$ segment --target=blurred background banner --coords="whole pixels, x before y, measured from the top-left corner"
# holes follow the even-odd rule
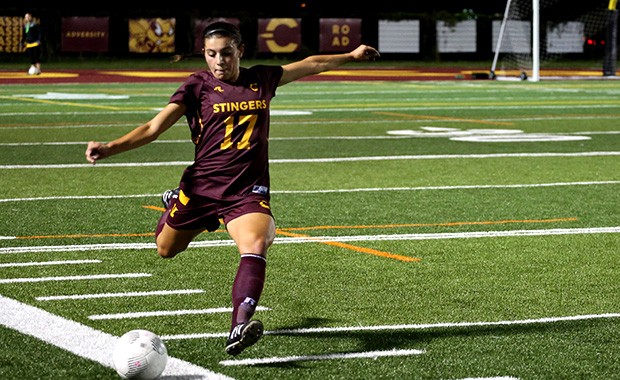
[[[42,51],[43,60],[49,63],[66,59],[162,57],[199,57],[203,47],[202,32],[208,23],[223,19],[239,26],[245,42],[244,59],[285,58],[292,61],[312,54],[349,52],[361,43],[378,47],[383,61],[389,60],[420,63],[443,63],[470,62],[479,68],[481,63],[488,62],[488,77],[512,79],[539,78],[540,68],[591,69],[599,70],[607,76],[616,76],[618,33],[616,0],[590,0],[569,5],[559,0],[488,0],[446,1],[441,3],[382,0],[378,3],[338,2],[337,8],[332,0],[258,2],[242,0],[232,8],[228,2],[210,3],[192,2],[185,4],[151,3],[147,6],[120,7],[109,4],[81,8],[70,2],[40,2],[33,0],[28,3],[35,19],[40,21],[43,36]],[[23,23],[23,10],[9,2],[0,2],[0,64],[26,61],[27,57],[20,45]]]
[[[62,26],[61,49],[64,52],[109,52],[109,17],[62,17]]]
[[[21,53],[23,50],[20,45],[22,35],[23,17],[0,17],[0,52],[5,53]]]
[[[301,18],[260,18],[258,21],[258,52],[277,53],[290,53],[299,51],[301,46]]]
[[[144,18],[140,19],[129,19],[129,52],[134,53],[175,53],[175,32],[176,22],[175,18],[169,18],[165,19],[159,18]]]
[[[362,36],[361,34],[362,18],[322,18],[320,21],[320,52],[343,52],[352,50],[362,43]]]
[[[420,27],[420,20],[379,20],[378,27],[378,48],[381,53],[419,53],[421,36]]]

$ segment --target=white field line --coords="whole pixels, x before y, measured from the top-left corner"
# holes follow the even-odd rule
[[[389,325],[365,326],[333,327],[322,327],[299,329],[288,329],[265,332],[265,334],[280,335],[286,335],[297,334],[302,335],[306,334],[369,331],[404,330],[416,330],[440,328],[452,328],[498,326],[523,325],[552,323],[570,321],[577,321],[601,319],[611,319],[620,318],[620,313],[605,313],[603,314],[594,314],[570,316],[550,317],[546,317],[533,319],[517,320],[490,321],[468,322],[445,322],[429,324],[411,324]]]
[[[56,200],[87,199],[105,199],[128,198],[137,198],[148,197],[161,196],[161,193],[157,194],[140,194],[118,195],[109,195],[87,196],[51,196],[43,197],[21,198],[10,198],[0,199],[0,203],[11,202],[34,201]]]
[[[375,351],[348,353],[313,355],[299,356],[277,357],[254,359],[223,360],[218,363],[225,366],[257,365],[266,364],[286,363],[304,361],[336,360],[345,359],[356,359],[360,358],[365,359],[376,359],[380,357],[410,356],[415,355],[421,355],[425,353],[425,350],[407,349],[391,349],[393,350]]]
[[[360,192],[393,191],[416,191],[439,190],[483,189],[497,189],[520,188],[533,188],[546,187],[569,186],[582,186],[601,185],[620,184],[620,181],[585,181],[581,182],[561,182],[551,183],[529,184],[516,184],[494,185],[466,185],[444,186],[405,187],[377,188],[334,189],[318,190],[284,190],[270,192],[273,194],[302,194],[325,193],[337,193]]]
[[[355,326],[325,327],[302,328],[296,329],[269,330],[264,332],[265,335],[292,335],[323,334],[349,332],[382,331],[401,330],[422,330],[444,328],[464,328],[475,327],[500,326],[542,324],[571,321],[578,321],[602,319],[611,319],[620,318],[620,313],[605,313],[603,314],[595,314],[568,316],[552,317],[546,317],[533,319],[515,320],[489,321],[467,322],[444,322],[428,324],[409,324],[387,325]],[[164,341],[194,339],[218,338],[227,336],[227,333],[197,333],[193,334],[163,335],[160,336]]]
[[[278,194],[306,194],[329,193],[368,192],[401,191],[417,191],[440,190],[479,189],[530,188],[568,186],[614,185],[620,183],[619,179],[609,181],[586,181],[564,182],[529,184],[478,185],[432,186],[408,187],[391,187],[369,188],[337,189],[295,190],[277,190],[271,191],[271,195]],[[98,199],[129,198],[160,197],[162,193],[155,193],[153,194],[106,195],[86,196],[57,196],[39,197],[17,198],[8,198],[0,199],[0,203],[34,201],[83,199]]]
[[[85,163],[87,164],[46,164],[24,165],[0,165],[0,169],[58,169],[103,167],[148,167],[171,166],[186,166],[193,163],[189,161],[170,161],[166,162],[153,162],[131,163],[97,163],[96,165]]]
[[[19,283],[51,282],[54,281],[67,281],[90,280],[110,279],[121,278],[131,278],[150,277],[152,274],[144,273],[130,273],[126,274],[105,274],[93,275],[71,276],[40,277],[20,278],[16,278],[0,279],[0,284]]]
[[[409,105],[399,106],[398,104],[379,107],[374,106],[354,107],[344,107],[335,105],[331,107],[303,108],[296,104],[289,106],[276,106],[271,109],[274,114],[285,114],[289,112],[293,109],[300,112],[323,113],[356,112],[364,113],[371,112],[402,111],[415,110],[430,110],[445,109],[449,103],[443,101],[439,101],[434,105],[425,105],[413,106]],[[513,109],[551,109],[568,110],[585,109],[589,110],[596,109],[611,109],[620,108],[618,104],[594,104],[549,105],[532,103],[525,105],[504,105],[500,104],[482,105],[459,105],[449,104],[450,110],[482,110]],[[26,117],[30,115],[43,115],[47,116],[54,115],[101,115],[104,117],[114,114],[146,114],[151,115],[161,109],[161,107],[154,107],[150,109],[128,111],[112,110],[104,112],[30,112],[26,113],[12,112],[0,113],[0,117],[21,116]],[[397,102],[403,102],[403,99],[398,99]],[[416,98],[415,101],[420,100]]]
[[[380,135],[356,136],[302,136],[280,137],[270,137],[270,141],[296,141],[319,140],[382,140],[416,138],[428,136],[388,135]],[[45,142],[24,142],[0,143],[0,146],[13,146],[17,147],[24,146],[58,146],[87,145],[89,141],[64,141],[54,142],[47,141]],[[620,131],[586,131],[564,132],[543,132],[541,131],[536,134],[553,135],[611,135],[620,134]],[[191,144],[191,141],[187,139],[159,139],[151,142],[158,144]]]
[[[112,361],[112,352],[118,337],[92,328],[74,321],[68,320],[43,310],[0,295],[0,324],[23,334],[29,335],[79,356],[96,362],[107,367],[114,368]],[[170,356],[161,378],[220,380],[233,380],[226,376],[177,358]],[[84,376],[88,375],[88,368],[84,368]]]
[[[450,123],[461,124],[468,120],[474,123],[485,122],[489,123],[496,122],[534,121],[569,120],[586,120],[617,119],[616,115],[566,116],[557,115],[553,117],[502,118],[460,119],[460,118],[440,120],[443,123]],[[73,129],[107,128],[116,127],[120,128],[135,127],[135,124],[123,123],[117,124],[77,124],[55,125],[3,126],[1,130],[55,130],[60,129],[64,130]],[[390,124],[404,124],[409,125],[415,123],[429,124],[429,118],[417,118],[412,114],[410,118],[390,120]],[[288,127],[295,125],[316,125],[317,121],[283,121],[273,120],[270,125],[283,125]],[[554,134],[583,134],[587,135],[602,134],[616,134],[620,132],[616,131],[566,131],[564,132],[548,132]],[[356,120],[356,125],[367,125],[384,124],[386,120]],[[336,120],[328,121],[321,121],[321,125],[340,125],[349,123]],[[187,128],[186,123],[177,123],[173,127]],[[14,116],[27,116],[29,113],[15,113]],[[152,142],[160,142],[173,141],[171,140],[159,139]],[[178,141],[188,142],[191,140],[183,139]],[[278,139],[289,139],[287,138],[271,137]],[[0,113],[0,117],[4,114]],[[305,137],[298,137],[302,139]]]
[[[288,244],[311,243],[369,241],[427,240],[458,239],[501,237],[564,235],[593,234],[612,233],[620,233],[620,225],[611,227],[571,228],[494,231],[481,231],[446,233],[398,234],[336,236],[288,237],[276,237],[273,244]],[[155,243],[112,243],[106,244],[65,245],[47,246],[0,247],[0,254],[43,252],[71,252],[78,251],[140,249],[156,249]],[[234,246],[234,240],[206,240],[191,242],[188,248],[200,248],[220,246]]]
[[[131,312],[125,313],[103,314],[91,315],[87,317],[91,320],[105,320],[128,319],[151,317],[171,316],[188,315],[213,314],[222,313],[227,313],[232,312],[233,308],[229,307],[217,307],[219,308],[197,309],[175,310],[165,310],[145,312]],[[257,306],[256,311],[265,311],[271,309],[261,306]]]
[[[71,265],[80,264],[97,263],[101,263],[101,260],[64,260],[62,261],[56,261],[34,262],[25,262],[3,263],[0,264],[0,268],[17,267],[38,266],[61,265]]]
[[[292,163],[324,163],[347,162],[399,160],[449,159],[475,159],[498,158],[548,157],[582,157],[605,156],[620,156],[620,151],[599,151],[597,152],[569,152],[565,153],[551,152],[529,153],[500,153],[478,154],[448,154],[426,155],[405,155],[385,156],[351,157],[315,158],[303,159],[273,159],[269,161],[273,164]],[[13,169],[58,169],[81,168],[104,167],[148,167],[171,166],[184,166],[191,165],[193,161],[163,161],[161,162],[137,162],[115,163],[98,163],[95,165],[87,163],[79,164],[42,164],[20,165],[0,165],[0,169],[10,170]]]
[[[75,245],[40,246],[10,247],[0,247],[0,254],[21,253],[44,252],[71,252],[82,251],[105,250],[114,250],[133,249],[137,250],[144,249],[156,249],[155,243],[112,243],[110,244],[97,244]],[[212,240],[207,246],[230,246],[235,243],[231,240]],[[191,247],[198,242],[194,242],[189,246]],[[205,242],[199,242],[203,244]]]
[[[138,297],[153,296],[180,295],[204,293],[204,290],[200,289],[184,289],[180,290],[169,290],[151,291],[131,292],[109,293],[83,294],[66,295],[46,296],[35,297],[35,300],[40,301],[76,300],[89,299],[112,298]]]

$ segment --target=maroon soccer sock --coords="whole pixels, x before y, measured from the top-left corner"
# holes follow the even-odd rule
[[[238,270],[233,284],[232,291],[233,312],[232,313],[232,329],[238,324],[248,322],[254,313],[264,286],[266,267],[266,261],[265,257],[254,254],[242,254],[239,264]]]

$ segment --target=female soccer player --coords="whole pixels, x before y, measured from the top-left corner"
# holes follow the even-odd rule
[[[85,152],[86,159],[93,164],[98,160],[142,146],[156,139],[182,117],[186,117],[195,147],[195,161],[183,171],[179,188],[165,192],[162,199],[167,209],[160,219],[156,231],[157,253],[164,258],[170,258],[185,250],[193,239],[204,230],[214,231],[220,227],[220,218],[237,247],[241,257],[232,288],[232,322],[225,349],[228,354],[236,355],[259,340],[263,333],[263,323],[258,320],[251,320],[264,287],[267,251],[274,239],[276,227],[270,207],[270,180],[268,166],[268,138],[270,118],[270,103],[278,87],[307,76],[330,70],[352,61],[375,60],[380,54],[374,47],[363,45],[348,53],[310,56],[302,60],[281,66],[273,65],[259,65],[248,68],[240,67],[240,60],[244,52],[244,45],[238,27],[226,22],[214,22],[204,29],[204,58],[209,69],[192,74],[171,97],[167,106],[151,120],[116,140],[106,143],[90,141]]]

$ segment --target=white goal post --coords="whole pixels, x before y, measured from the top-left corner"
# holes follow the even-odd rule
[[[540,13],[539,0],[532,0],[532,17],[531,60],[531,75],[529,78],[525,70],[523,68],[519,73],[519,79],[523,80],[528,79],[532,81],[540,81],[540,34],[539,30],[540,18]],[[497,79],[497,66],[500,53],[502,50],[502,44],[506,31],[506,27],[509,21],[511,13],[512,0],[507,0],[504,16],[500,25],[499,35],[495,46],[494,57],[490,73],[491,79]]]
[[[616,76],[617,19],[616,0],[591,0],[570,5],[560,0],[507,0],[505,11],[501,22],[493,21],[494,55],[490,73],[491,79],[502,79],[539,81],[541,77],[541,66],[555,62],[555,69],[564,65],[568,69],[576,68],[576,62],[592,60],[604,66],[594,72],[590,66],[588,70],[573,70],[581,75],[602,76]],[[565,75],[560,70],[554,70],[559,75]]]

